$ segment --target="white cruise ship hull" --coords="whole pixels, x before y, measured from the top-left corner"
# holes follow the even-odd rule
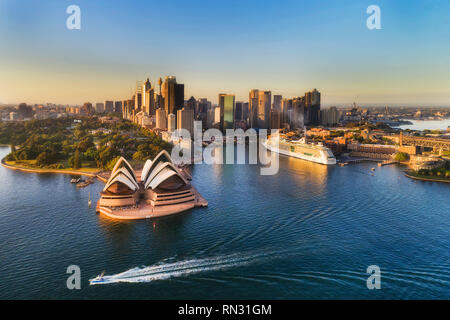
[[[325,156],[319,157],[309,156],[305,154],[300,153],[292,152],[288,150],[284,150],[274,147],[266,142],[263,143],[263,144],[265,148],[272,152],[274,152],[288,156],[298,158],[304,160],[313,162],[326,165],[335,165],[336,163],[336,159]]]

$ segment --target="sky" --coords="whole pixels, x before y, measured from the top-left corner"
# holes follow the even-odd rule
[[[284,97],[300,96],[316,87],[322,94],[322,105],[346,106],[354,102],[360,104],[385,105],[450,106],[450,0],[357,0],[314,1],[296,0],[195,0],[147,1],[53,0],[29,1],[0,0],[0,103],[45,103],[78,104],[130,98],[138,79],[156,81],[160,76],[175,75],[179,83],[185,83],[185,99],[206,97],[216,103],[219,92],[235,94],[237,100],[247,100],[249,90],[255,88],[269,90]],[[70,30],[66,28],[67,6],[77,4],[81,10],[81,30]],[[381,30],[369,30],[365,23],[369,16],[366,12],[368,5],[378,5],[381,10]]]

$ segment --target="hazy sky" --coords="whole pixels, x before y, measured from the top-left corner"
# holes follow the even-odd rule
[[[235,93],[238,100],[247,100],[251,88],[267,89],[287,97],[298,96],[316,87],[322,93],[322,104],[346,105],[352,103],[450,105],[450,0],[393,1],[366,0],[304,1],[270,0],[138,1],[62,1],[18,1],[0,0],[0,102],[7,103],[23,102],[34,103],[54,102],[75,104],[129,98],[137,80],[144,80],[147,76],[154,82],[159,76],[176,75],[179,82],[185,83],[185,97],[206,97],[217,103],[218,92]],[[81,7],[81,30],[67,30],[66,25],[66,7],[75,3]],[[371,3],[381,7],[381,30],[368,30],[366,26],[367,8]]]

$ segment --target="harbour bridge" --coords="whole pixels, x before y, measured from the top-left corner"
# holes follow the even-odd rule
[[[405,145],[409,145],[434,148],[432,149],[436,150],[450,150],[450,139],[437,138],[429,137],[421,137],[415,136],[405,135],[404,136],[402,132],[400,133],[399,142],[400,146]]]

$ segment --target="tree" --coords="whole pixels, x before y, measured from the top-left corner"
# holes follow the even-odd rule
[[[407,154],[402,152],[398,152],[395,156],[395,160],[401,162],[403,162],[407,160],[408,159],[408,155]]]
[[[73,160],[73,165],[71,166],[75,169],[79,169],[81,167],[81,163],[80,154],[79,150],[77,149],[75,152]]]
[[[45,151],[41,153],[40,153],[36,159],[36,164],[40,166],[45,166],[51,164],[55,162],[55,156],[50,153],[46,151]]]

